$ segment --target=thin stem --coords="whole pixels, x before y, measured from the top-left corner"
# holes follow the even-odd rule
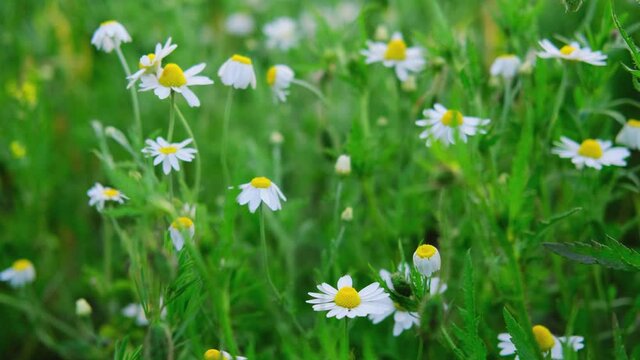
[[[421,360],[423,355],[424,342],[421,336],[418,339],[419,342],[418,347],[418,351],[417,360]]]
[[[110,291],[111,279],[112,275],[111,266],[112,252],[112,248],[111,235],[108,230],[108,222],[104,218],[103,227],[103,250],[104,270],[105,282],[107,286],[108,291]]]
[[[505,90],[503,96],[503,107],[500,119],[500,127],[504,127],[507,116],[511,107],[512,101],[513,99],[511,93],[512,93],[513,79],[508,79],[505,83]]]
[[[230,114],[234,91],[231,89],[229,89],[228,95],[225,107],[223,122],[222,137],[221,159],[223,174],[223,178],[225,182],[225,188],[231,185],[230,173],[228,165],[227,153],[228,149],[228,134],[229,130]]]
[[[272,153],[273,157],[274,176],[276,183],[281,184],[282,182],[282,167],[281,165],[282,163],[281,158],[282,160],[282,155],[281,148],[280,144],[275,144]]]
[[[552,114],[548,129],[546,143],[549,142],[554,130],[557,119],[558,118],[561,106],[564,101],[566,91],[568,82],[568,73],[567,66],[563,66],[563,73],[561,83],[557,92]]]
[[[133,85],[130,89],[130,93],[131,97],[135,123],[135,139],[134,139],[136,147],[141,147],[143,143],[143,134],[142,123],[140,114],[140,110],[137,92]],[[128,65],[119,45],[115,49],[120,62],[126,74],[127,78],[131,76],[131,72]]]
[[[329,103],[319,89],[318,89],[309,83],[305,81],[297,79],[292,79],[292,83],[297,85],[311,92],[318,97],[325,106],[329,106]]]
[[[345,317],[344,323],[343,352],[344,358],[345,360],[349,360],[350,358],[350,349],[349,328],[349,318]]]
[[[278,301],[278,302],[282,303],[282,297],[272,280],[268,264],[268,255],[266,239],[265,226],[265,216],[264,214],[265,210],[264,206],[261,206],[260,213],[260,233],[261,241],[263,256],[263,264],[265,273],[267,277],[267,280],[272,290]]]
[[[336,189],[336,199],[335,203],[334,216],[336,227],[337,229],[340,221],[340,204],[342,189],[343,182],[341,178],[339,178],[338,181]]]
[[[194,147],[197,152],[195,159],[196,172],[194,184],[194,203],[198,202],[197,201],[200,188],[201,178],[201,162],[200,157],[202,156],[199,150],[195,137],[189,124],[179,109],[177,105],[174,104],[174,107],[183,126],[191,139],[192,139]]]
[[[175,123],[175,93],[171,90],[170,99],[169,120],[169,125],[167,137],[167,141],[170,142],[172,141]]]
[[[361,125],[364,137],[367,138],[370,132],[369,117],[369,108],[368,110],[369,102],[369,93],[367,90],[363,90],[360,100],[360,117]]]

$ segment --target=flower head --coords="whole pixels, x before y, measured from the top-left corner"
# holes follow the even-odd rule
[[[361,54],[365,56],[367,64],[381,62],[386,67],[393,67],[399,80],[406,81],[410,73],[416,73],[422,70],[426,64],[422,49],[418,47],[408,47],[403,38],[401,33],[395,32],[388,43],[367,41],[367,49],[361,51]]]
[[[80,298],[76,300],[75,305],[75,309],[76,315],[82,317],[90,315],[92,312],[92,308],[91,306],[86,299],[82,298]]]
[[[172,92],[180,93],[185,99],[190,107],[196,107],[200,106],[200,102],[198,98],[189,87],[189,86],[214,84],[212,80],[205,76],[197,75],[206,67],[205,63],[198,64],[184,71],[176,63],[169,63],[158,71],[157,74],[153,74],[141,77],[140,91],[146,91],[153,90],[156,95],[161,99],[166,99]]]
[[[127,43],[132,40],[129,34],[123,25],[113,19],[109,21],[106,21],[100,24],[99,28],[95,31],[92,37],[91,42],[98,50],[102,50],[109,53],[119,46],[122,42]]]
[[[225,23],[225,28],[226,32],[232,35],[239,36],[246,36],[250,34],[254,31],[255,23],[253,18],[250,14],[242,12],[232,13],[226,20]]]
[[[208,349],[204,354],[204,360],[230,360],[235,359],[240,360],[244,360],[248,359],[246,357],[238,356],[233,356],[230,354],[228,352],[216,349]]]
[[[291,83],[294,79],[295,74],[291,68],[285,65],[275,65],[270,68],[267,72],[267,83],[271,88],[275,99],[285,103],[288,94],[288,90]]]
[[[619,133],[616,138],[616,142],[624,145],[632,149],[640,150],[640,121],[633,119],[629,119],[623,127]]]
[[[256,76],[253,67],[251,58],[236,54],[235,54],[222,65],[218,71],[218,75],[221,79],[222,83],[227,86],[231,86],[236,89],[245,89],[250,85],[254,90],[256,87]]]
[[[140,58],[138,66],[139,70],[127,78],[129,81],[127,88],[131,87],[142,77],[146,75],[155,75],[157,76],[161,69],[162,60],[177,48],[177,44],[171,44],[171,38],[168,38],[164,46],[158,42],[156,45],[155,52],[144,55]]]
[[[507,55],[502,55],[496,58],[493,63],[490,70],[491,75],[495,77],[499,76],[506,80],[510,80],[516,76],[519,70],[521,65],[521,61],[519,57],[515,55],[511,54],[505,54]]]
[[[191,162],[194,158],[197,151],[196,149],[185,147],[194,140],[190,138],[178,143],[170,143],[161,137],[157,137],[155,141],[148,139],[146,141],[147,146],[141,151],[148,156],[154,157],[154,166],[162,163],[162,166],[164,174],[169,174],[172,170],[179,171],[180,169],[179,161]]]
[[[572,42],[569,44],[564,46],[559,49],[548,40],[544,39],[539,42],[544,51],[538,52],[538,56],[542,58],[556,58],[566,60],[585,62],[586,63],[597,66],[606,66],[607,55],[602,54],[600,51],[593,51],[588,47],[581,48],[577,42]]]
[[[422,113],[427,119],[421,119],[416,121],[416,125],[427,128],[420,134],[420,139],[426,139],[426,145],[430,147],[434,139],[439,140],[445,145],[454,144],[456,139],[456,135],[460,137],[463,142],[467,142],[467,137],[486,132],[481,127],[490,123],[490,119],[484,119],[476,117],[463,116],[460,111],[446,108],[440,104],[436,103],[433,109],[427,109]]]
[[[582,169],[585,165],[599,170],[604,166],[608,166],[612,165],[619,166],[626,166],[626,159],[630,154],[629,150],[623,147],[613,147],[611,142],[598,139],[586,139],[580,144],[564,136],[560,138],[560,142],[556,142],[556,147],[552,148],[552,153],[556,154],[562,158],[570,158],[578,169]]]
[[[34,266],[29,260],[25,259],[19,259],[14,262],[11,267],[6,269],[0,273],[0,281],[7,281],[11,287],[17,288],[25,285],[34,281],[36,276],[36,272]]]
[[[556,360],[563,360],[563,347],[566,347],[576,352],[583,348],[584,348],[584,338],[580,336],[561,337],[557,337],[552,334],[549,329],[542,325],[535,325],[532,329],[535,339],[542,353],[550,356],[551,359]],[[511,335],[507,333],[502,333],[497,336],[499,341],[498,346],[501,356],[509,356],[516,353],[516,348],[511,339]],[[515,359],[519,359],[517,355]]]
[[[179,251],[183,248],[185,240],[184,236],[185,234],[189,236],[189,239],[192,239],[195,233],[195,228],[194,223],[190,217],[182,216],[175,219],[168,228],[172,242],[176,250]]]
[[[413,261],[414,265],[423,276],[429,277],[435,272],[439,271],[441,266],[441,258],[439,252],[436,247],[428,244],[424,244],[419,246],[416,250],[413,255]]]
[[[335,172],[339,175],[346,176],[350,174],[351,172],[351,160],[350,156],[343,154],[338,157],[338,158],[335,164]]]
[[[341,214],[341,220],[347,222],[351,222],[353,219],[353,208],[349,206],[344,209]]]
[[[254,213],[261,203],[265,204],[273,211],[281,210],[281,204],[279,200],[286,201],[286,198],[280,190],[278,186],[269,179],[265,177],[255,177],[250,182],[239,186],[242,191],[237,198],[237,202],[241,205],[248,204],[250,212]]]
[[[267,47],[270,49],[277,49],[285,51],[296,46],[299,40],[299,37],[296,23],[293,19],[286,17],[280,17],[271,22],[266,24],[263,29],[263,32],[267,38]]]
[[[370,314],[378,314],[385,311],[385,300],[389,296],[377,282],[371,284],[359,291],[353,288],[352,279],[349,275],[345,275],[338,280],[337,289],[326,283],[322,283],[316,287],[322,292],[320,293],[309,292],[308,294],[314,298],[306,302],[312,304],[315,311],[328,311],[327,318],[335,316],[338,320],[346,317],[350,318],[367,316]]]
[[[129,198],[118,190],[110,187],[104,187],[101,183],[96,182],[93,187],[88,190],[87,194],[90,198],[89,203],[90,207],[95,205],[98,211],[102,211],[104,207],[106,201],[113,201],[121,204]]]

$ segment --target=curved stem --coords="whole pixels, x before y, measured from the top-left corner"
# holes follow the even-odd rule
[[[197,152],[197,156],[195,158],[196,173],[194,183],[194,203],[198,202],[197,201],[200,188],[201,176],[201,162],[200,158],[202,155],[199,150],[195,137],[191,128],[189,124],[186,120],[184,116],[179,109],[177,105],[174,104],[174,108],[183,126],[191,139],[192,139],[194,147]]]
[[[311,92],[318,97],[325,106],[330,106],[324,95],[320,92],[321,91],[309,83],[305,81],[297,79],[292,79],[292,83],[301,87]]]
[[[130,93],[131,97],[135,123],[135,139],[134,139],[136,147],[141,147],[143,143],[143,132],[138,97],[137,92],[134,85],[130,89]],[[127,78],[131,76],[131,72],[124,56],[119,45],[115,49],[120,62],[127,77]]]
[[[229,91],[225,107],[223,122],[222,137],[221,159],[223,174],[223,178],[225,182],[225,188],[231,185],[230,173],[228,165],[227,155],[228,147],[228,136],[230,117],[230,113],[233,97],[234,90],[229,89]]]
[[[261,241],[263,256],[263,264],[265,273],[267,277],[267,280],[272,290],[278,301],[278,302],[282,302],[282,297],[272,280],[268,264],[268,254],[266,241],[265,224],[264,206],[261,206],[260,213],[260,233]]]
[[[167,137],[167,141],[170,143],[172,140],[174,130],[175,122],[175,93],[171,90],[170,99],[169,120],[169,125]]]

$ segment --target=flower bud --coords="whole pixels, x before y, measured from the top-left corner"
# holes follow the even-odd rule
[[[351,172],[351,160],[349,156],[344,154],[339,156],[336,162],[335,166],[335,170],[338,175],[348,176]]]
[[[353,220],[353,211],[352,207],[346,207],[341,214],[341,217],[342,221],[349,222]]]
[[[75,311],[77,316],[83,317],[88,316],[92,313],[92,309],[91,305],[87,302],[87,300],[83,298],[79,298],[75,303]]]

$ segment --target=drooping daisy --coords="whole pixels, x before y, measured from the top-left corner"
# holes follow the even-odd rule
[[[443,105],[436,103],[433,109],[427,109],[422,113],[427,119],[421,119],[416,121],[416,125],[426,127],[419,137],[426,140],[426,145],[430,147],[434,139],[439,140],[445,145],[454,144],[457,136],[461,138],[463,142],[467,143],[467,137],[486,132],[482,127],[490,123],[490,119],[483,119],[476,117],[472,117],[464,116],[460,111],[446,108]]]
[[[145,91],[154,90],[154,93],[161,99],[166,99],[172,92],[180,93],[185,99],[190,107],[196,107],[200,106],[200,102],[198,98],[188,86],[207,85],[213,84],[213,80],[205,76],[197,75],[206,67],[205,63],[198,64],[184,71],[175,63],[169,63],[158,71],[158,75],[154,74],[141,77],[140,91]]]
[[[157,137],[155,141],[148,139],[146,141],[147,146],[141,151],[148,156],[154,157],[153,166],[163,163],[162,164],[163,171],[165,175],[170,173],[172,169],[179,172],[180,168],[179,161],[191,162],[195,157],[196,149],[184,147],[194,141],[190,138],[178,143],[170,143],[161,137]]]
[[[232,359],[241,360],[247,360],[247,358],[242,356],[233,356],[227,352],[222,350],[212,349],[208,349],[204,354],[204,360],[234,360]]]
[[[171,44],[171,37],[169,37],[164,46],[160,43],[156,43],[155,52],[142,56],[139,61],[139,70],[127,78],[129,81],[127,88],[132,87],[143,75],[157,75],[161,69],[162,60],[177,48],[177,44]]]
[[[351,172],[351,160],[350,156],[343,154],[338,157],[334,167],[335,169],[336,174],[340,175],[345,176],[349,175]]]
[[[497,57],[494,61],[491,67],[490,71],[491,75],[495,77],[499,76],[506,80],[513,79],[517,74],[519,70],[521,65],[521,61],[519,57],[515,55],[511,54],[505,54]]]
[[[223,84],[227,86],[231,86],[236,89],[245,89],[250,85],[254,90],[256,87],[256,76],[253,68],[251,58],[235,54],[224,63],[220,68],[217,75],[220,77]]]
[[[576,352],[584,348],[584,338],[581,336],[559,337],[554,336],[545,326],[539,325],[535,325],[532,330],[536,341],[542,353],[550,356],[551,359],[556,360],[563,360],[563,347],[566,347]],[[500,354],[502,356],[508,356],[516,353],[516,348],[511,340],[511,336],[507,333],[502,333],[498,335]],[[515,360],[520,359],[516,355]]]
[[[123,25],[114,20],[110,20],[101,23],[98,29],[94,33],[92,37],[91,42],[97,49],[109,53],[112,51],[122,43],[127,43],[132,41],[131,37]]]
[[[110,187],[104,187],[101,183],[96,182],[93,187],[88,190],[87,194],[90,198],[89,203],[90,207],[95,205],[98,211],[102,211],[104,207],[106,201],[113,201],[121,204],[129,198],[118,190]]]
[[[386,67],[394,67],[397,76],[399,80],[406,81],[410,73],[416,73],[422,70],[426,64],[423,53],[423,49],[416,47],[408,47],[403,38],[401,33],[395,32],[388,43],[367,41],[368,49],[362,50],[361,54],[366,56],[366,63],[369,64],[380,62]]]
[[[226,20],[225,23],[225,28],[226,32],[232,35],[239,36],[245,36],[249,35],[253,32],[255,25],[254,19],[250,14],[242,12],[232,13]]]
[[[570,158],[578,169],[582,169],[585,165],[599,170],[604,166],[626,166],[626,159],[630,154],[629,150],[623,147],[612,147],[611,141],[606,141],[598,139],[586,139],[580,144],[568,138],[563,136],[560,141],[555,143],[556,147],[552,149],[552,153],[556,154],[562,158]]]
[[[195,233],[195,229],[194,222],[190,218],[185,216],[182,216],[175,219],[171,224],[168,229],[169,230],[171,239],[176,251],[180,251],[183,247],[185,241],[184,234],[188,235],[191,240]]]
[[[640,150],[640,120],[631,119],[627,121],[627,122],[619,133],[616,138],[616,142],[624,145],[632,149]]]
[[[538,56],[542,58],[556,58],[566,60],[579,61],[598,66],[606,66],[607,55],[602,54],[600,51],[593,51],[588,47],[581,48],[579,43],[575,42],[565,45],[559,49],[548,40],[544,39],[539,42],[544,51],[538,52]]]
[[[313,304],[314,311],[328,311],[327,318],[335,316],[338,320],[346,317],[351,318],[367,316],[371,314],[378,314],[385,311],[385,300],[389,296],[380,285],[376,282],[369,285],[358,292],[352,286],[352,279],[349,275],[345,275],[338,280],[337,289],[324,282],[316,287],[322,292],[320,293],[309,292],[308,294],[315,299],[307,300],[307,303]]]
[[[11,287],[16,288],[22,287],[28,283],[34,282],[36,276],[36,272],[34,266],[29,260],[25,259],[19,259],[14,262],[11,267],[6,269],[0,273],[0,281],[4,281],[8,282]]]
[[[263,28],[263,33],[267,38],[267,42],[266,44],[269,49],[279,49],[285,51],[296,46],[299,40],[299,35],[296,23],[293,19],[286,17],[280,17],[271,22],[266,24]]]
[[[441,266],[441,258],[439,252],[436,247],[428,244],[424,244],[419,246],[416,250],[413,255],[413,261],[414,265],[421,274],[427,277],[429,277],[435,272],[439,271]]]
[[[265,203],[273,212],[281,209],[281,204],[279,200],[286,201],[286,198],[281,191],[278,186],[269,179],[265,177],[255,177],[250,182],[239,186],[242,191],[237,198],[237,202],[241,205],[248,204],[250,212],[254,213],[261,203]]]
[[[285,65],[275,65],[270,68],[267,72],[267,83],[271,88],[275,99],[285,103],[288,94],[288,90],[293,79],[295,75],[292,69]]]

